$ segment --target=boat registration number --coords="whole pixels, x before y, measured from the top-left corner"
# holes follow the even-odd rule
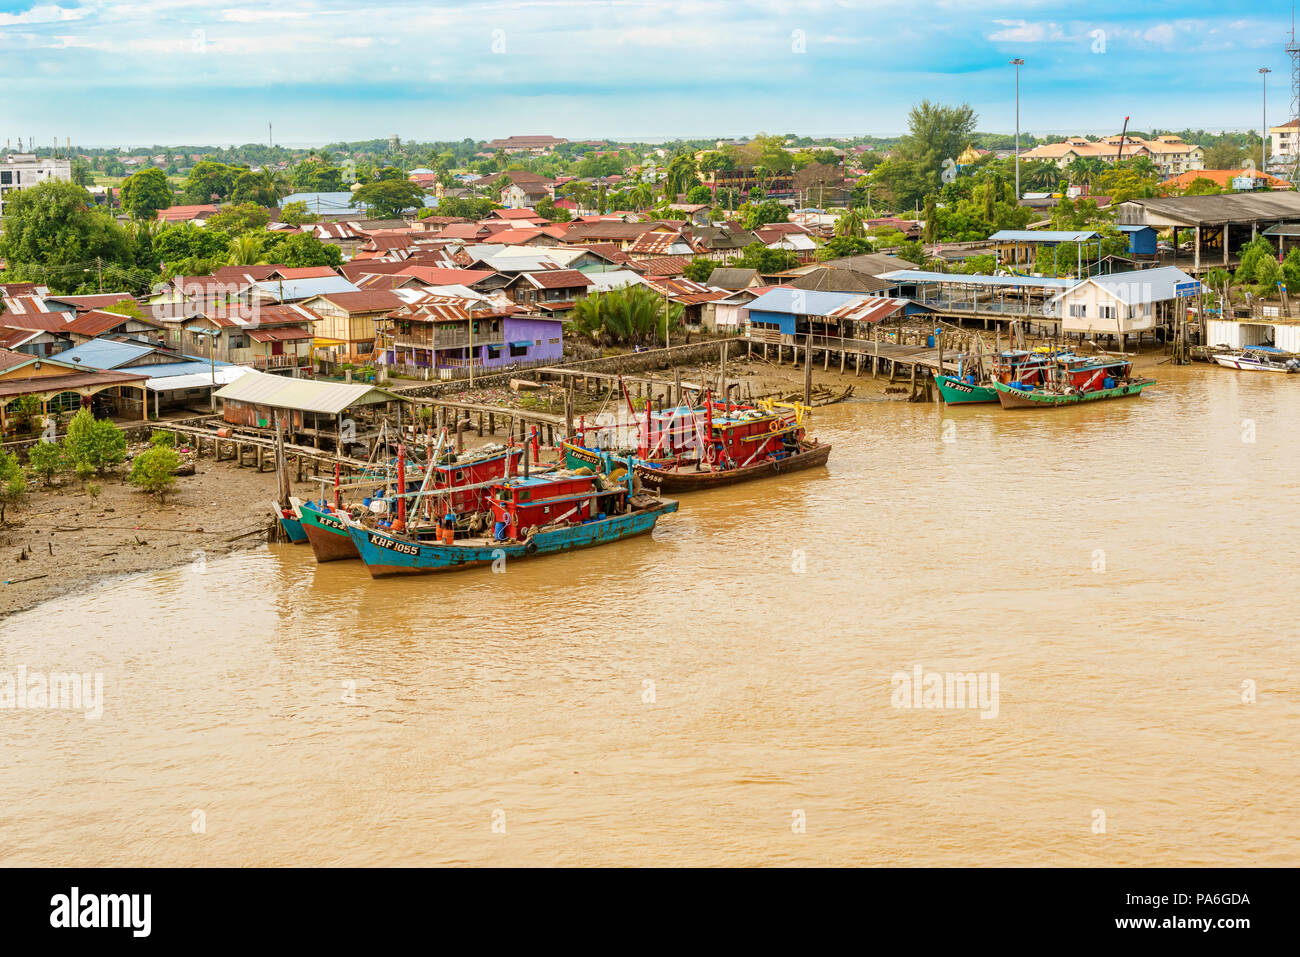
[[[368,536],[371,543],[380,547],[394,551],[400,554],[415,556],[419,554],[419,546],[409,543],[394,541],[385,537],[372,533]]]
[[[322,515],[317,515],[316,520],[320,525],[341,531],[345,530],[343,524],[334,518]]]
[[[945,383],[947,387],[956,391],[967,393],[973,393],[973,388],[966,384],[951,380],[950,380]]]

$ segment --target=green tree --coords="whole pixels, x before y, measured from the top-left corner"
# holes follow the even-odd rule
[[[313,235],[304,234],[290,234],[277,237],[273,234],[263,234],[271,237],[267,243],[263,252],[263,260],[294,268],[313,266],[340,266],[343,261],[342,252],[338,246],[323,242]]]
[[[310,212],[306,202],[299,200],[287,204],[281,208],[279,221],[291,226],[299,226],[319,221],[319,216]]]
[[[152,446],[133,459],[129,476],[130,482],[145,491],[159,496],[160,504],[165,504],[165,495],[175,484],[175,472],[181,464],[180,456],[173,448],[161,444]]]
[[[122,430],[109,420],[96,420],[88,408],[82,408],[73,417],[69,424],[64,442],[66,452],[69,460],[81,475],[86,468],[101,475],[109,468],[125,460],[126,438]]]
[[[897,207],[904,208],[913,206],[926,195],[940,192],[945,161],[950,160],[954,163],[973,133],[977,115],[967,103],[954,107],[942,106],[926,99],[912,108],[909,114],[909,132],[902,139],[894,155],[877,167],[872,176],[873,183],[886,190]]]
[[[227,249],[225,265],[236,266],[243,266],[261,264],[265,263],[263,256],[264,241],[265,233],[245,232],[233,236]]]
[[[399,218],[408,210],[423,208],[425,191],[418,185],[407,180],[382,180],[367,185],[354,192],[350,202],[351,206],[364,206],[369,208],[371,217],[380,219]]]
[[[664,340],[665,322],[672,327],[680,326],[683,306],[670,302],[665,309],[665,299],[646,285],[633,285],[586,297],[576,302],[569,325],[576,333],[588,336],[601,345],[622,344],[638,344],[653,345]]]
[[[155,219],[158,211],[170,207],[173,202],[173,192],[164,172],[156,167],[151,167],[135,173],[122,182],[120,196],[122,208],[137,220]]]
[[[0,451],[0,525],[5,525],[7,509],[18,504],[25,498],[27,491],[26,479],[16,454]]]
[[[1220,140],[1204,148],[1203,155],[1204,168],[1214,170],[1225,170],[1241,168],[1245,153],[1243,146],[1229,140]]]
[[[205,160],[197,163],[188,174],[182,190],[182,198],[187,205],[204,205],[229,199],[236,179],[245,170],[222,163]]]
[[[741,206],[738,212],[742,224],[745,229],[751,230],[767,224],[787,222],[789,217],[789,209],[774,200],[765,200],[758,203],[747,203]]]
[[[826,242],[822,248],[817,251],[817,257],[823,261],[829,261],[869,253],[875,248],[873,243],[870,239],[841,236],[836,236]]]
[[[56,293],[72,292],[86,284],[99,264],[129,265],[134,260],[126,231],[107,213],[94,207],[86,190],[69,182],[48,179],[32,187],[8,194],[5,200],[0,239],[0,256],[8,262],[8,274],[11,279],[46,282]]]
[[[242,202],[222,209],[207,219],[204,229],[221,231],[234,236],[251,230],[263,230],[270,222],[270,211],[254,202]]]
[[[719,266],[716,261],[700,257],[693,257],[683,269],[683,274],[686,278],[696,282],[706,282],[712,271]]]
[[[685,194],[692,188],[699,185],[696,165],[692,154],[688,152],[681,152],[674,156],[667,167],[664,190],[666,196],[675,197],[679,194]]]
[[[47,486],[51,484],[55,475],[65,466],[65,460],[64,451],[58,443],[42,441],[30,450],[28,454],[28,463],[30,468],[43,478],[44,482]]]
[[[840,237],[860,239],[865,237],[866,231],[865,221],[860,210],[851,206],[838,216],[834,228],[835,236]]]

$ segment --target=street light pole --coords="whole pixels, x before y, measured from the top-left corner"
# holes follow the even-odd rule
[[[1019,161],[1020,141],[1019,108],[1019,70],[1025,61],[1021,58],[1015,58],[1009,63],[1015,67],[1015,92],[1016,96],[1015,119],[1016,130],[1015,137],[1015,195],[1018,204],[1021,198],[1020,181],[1020,165]]]
[[[1260,172],[1263,176],[1267,174],[1267,142],[1268,130],[1266,121],[1267,105],[1267,74],[1272,72],[1270,68],[1264,67],[1258,70],[1263,80],[1263,108],[1261,132],[1261,163]]]

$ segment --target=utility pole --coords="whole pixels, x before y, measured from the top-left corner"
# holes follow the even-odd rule
[[[1017,203],[1021,200],[1020,181],[1020,163],[1019,159],[1020,145],[1019,98],[1019,70],[1025,61],[1021,58],[1014,58],[1009,63],[1015,67],[1015,95],[1016,99],[1015,112],[1015,194]]]
[[[1263,96],[1262,103],[1263,107],[1261,133],[1261,159],[1260,174],[1267,175],[1267,145],[1268,131],[1266,119],[1267,113],[1267,75],[1272,72],[1270,68],[1262,67],[1258,71],[1263,81]]]

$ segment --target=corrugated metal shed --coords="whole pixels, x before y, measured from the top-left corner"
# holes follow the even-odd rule
[[[336,415],[350,407],[402,399],[398,395],[370,385],[326,382],[273,375],[249,370],[242,376],[216,393],[218,398],[261,406],[321,414]]]

